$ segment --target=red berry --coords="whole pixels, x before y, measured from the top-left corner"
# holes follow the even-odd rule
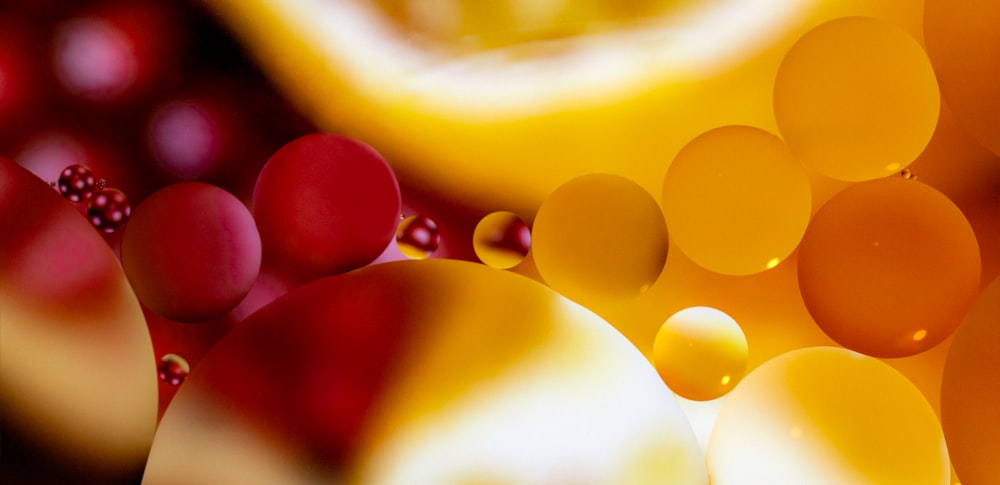
[[[104,188],[93,193],[90,199],[87,210],[87,216],[91,223],[99,230],[106,233],[112,233],[126,223],[131,213],[131,209],[126,195],[118,189],[110,188]]]
[[[60,193],[67,199],[73,202],[79,202],[89,199],[95,191],[96,179],[91,170],[87,166],[76,164],[66,167],[60,174],[57,187]]]

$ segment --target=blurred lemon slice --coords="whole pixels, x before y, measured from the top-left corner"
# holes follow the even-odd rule
[[[699,133],[724,124],[746,124],[774,131],[772,96],[774,76],[784,52],[802,33],[828,19],[849,15],[867,15],[889,19],[917,36],[920,31],[920,6],[905,0],[870,2],[859,0],[646,0],[622,6],[611,0],[566,0],[483,2],[460,0],[205,0],[239,34],[270,75],[322,129],[346,132],[373,144],[389,157],[404,186],[417,187],[482,211],[501,208],[532,215],[546,194],[570,178],[596,171],[628,177],[657,195],[669,162],[681,146]]]

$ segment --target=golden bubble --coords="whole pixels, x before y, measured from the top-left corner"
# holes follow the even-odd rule
[[[883,362],[842,348],[812,347],[786,353],[765,363],[750,373],[724,400],[707,449],[709,471],[713,485],[741,485],[749,483],[776,483],[822,485],[861,483],[876,485],[944,485],[949,483],[950,468],[941,427],[933,410],[918,389],[902,375]]]
[[[811,191],[807,175],[783,142],[771,133],[749,126],[727,126],[709,131],[695,138],[680,151],[670,166],[664,181],[662,198],[666,222],[673,240],[685,255],[704,268],[723,274],[742,275],[757,273],[772,268],[793,251],[804,233],[811,213]]]
[[[730,316],[716,309],[707,307],[691,307],[678,312],[666,320],[657,334],[654,344],[654,363],[662,379],[672,391],[687,399],[702,401],[718,398],[731,390],[741,379],[746,369],[748,349],[746,339],[741,328]]]
[[[938,344],[956,329],[977,295],[981,270],[980,252],[975,234],[963,213],[943,194],[921,182],[892,177],[858,184],[845,189],[829,200],[813,219],[801,243],[798,256],[798,279],[803,300],[814,320],[825,333],[845,347],[876,357],[901,357],[917,354]]]
[[[473,236],[473,248],[478,258],[486,265],[500,269],[508,269],[520,264],[528,253],[531,245],[531,235],[530,230],[523,220],[512,212],[493,212],[480,220],[475,229]]]
[[[775,114],[780,132],[798,159],[824,175],[845,181],[861,181],[884,177],[905,167],[915,160],[928,143],[936,127],[940,106],[940,97],[934,71],[925,53],[916,40],[888,21],[862,17],[847,17],[827,22],[806,33],[787,53],[777,73],[774,91]]]
[[[402,254],[409,258],[418,260],[427,258],[436,251],[440,244],[441,238],[437,224],[430,218],[420,215],[413,215],[403,219],[397,228],[396,235],[397,246]]]
[[[583,304],[634,297],[640,293],[641,288],[656,281],[665,263],[668,247],[667,228],[661,211],[654,198],[635,182],[615,175],[592,174],[576,178],[560,186],[543,201],[536,216],[532,237],[532,253],[539,273],[550,286],[570,298]]]

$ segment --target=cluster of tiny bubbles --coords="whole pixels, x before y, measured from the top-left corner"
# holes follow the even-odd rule
[[[190,372],[190,367],[187,361],[182,356],[172,353],[168,353],[161,358],[158,367],[158,376],[161,381],[170,385],[177,386],[184,382]]]
[[[473,248],[478,258],[485,264],[491,267],[502,269],[512,268],[520,264],[527,255],[531,245],[531,233],[527,224],[519,216],[510,212],[500,211],[489,214],[481,219],[475,229],[473,237]]]
[[[408,258],[417,260],[429,258],[439,248],[441,237],[437,223],[425,215],[414,215],[407,217],[401,215],[402,220],[399,224],[396,231],[396,241],[400,252]]]

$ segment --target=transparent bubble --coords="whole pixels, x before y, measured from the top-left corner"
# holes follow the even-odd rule
[[[662,194],[663,208],[672,239],[685,254],[700,266],[715,272],[732,275],[754,274],[774,268],[791,254],[803,236],[811,214],[811,190],[806,172],[783,141],[771,133],[750,126],[725,126],[703,133],[684,146],[672,162],[665,177]]]
[[[737,322],[724,312],[710,307],[691,307],[678,312],[667,319],[658,332],[654,344],[654,363],[661,377],[670,389],[682,397],[693,400],[703,401],[717,398],[727,393],[743,378],[747,365],[748,348],[745,336]]]
[[[912,163],[927,145],[936,127],[940,108],[940,96],[933,68],[920,44],[900,28],[885,20],[861,17],[846,17],[825,23],[805,34],[789,49],[777,73],[774,90],[775,116],[780,132],[798,159],[822,174],[839,180],[864,181],[891,175]]]
[[[519,217],[513,213],[500,211],[492,213],[486,216],[478,223],[473,236],[473,247],[476,254],[483,263],[489,266],[500,269],[507,269],[519,265],[528,253],[531,243],[531,233],[526,223]]]
[[[668,234],[662,211],[653,197],[634,181],[610,174],[592,174],[576,178],[560,186],[543,201],[535,219],[532,236],[532,251],[535,264],[544,281],[565,296],[585,305],[634,298],[657,280],[664,266],[668,250]]]
[[[877,485],[947,485],[950,474],[948,456],[940,423],[931,406],[917,388],[899,372],[879,360],[841,348],[813,347],[790,352],[770,360],[753,371],[725,398],[711,435],[707,458],[713,485],[741,485],[752,483],[831,485],[862,483]]]
[[[179,385],[184,382],[190,372],[190,367],[186,359],[176,354],[170,353],[162,357],[158,366],[158,377],[163,382],[175,386]]]
[[[396,235],[397,246],[404,255],[411,259],[425,259],[431,255],[438,249],[441,239],[437,224],[431,219],[422,215],[415,215],[404,218],[397,228]]]

